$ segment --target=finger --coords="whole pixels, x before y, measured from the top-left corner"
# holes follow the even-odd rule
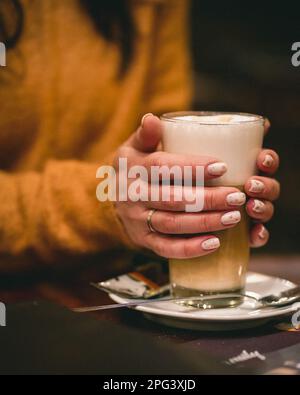
[[[129,143],[136,149],[143,152],[154,152],[158,145],[161,140],[162,131],[162,127],[161,122],[159,118],[150,113],[142,117],[141,125],[138,129],[133,135],[129,141]]]
[[[166,258],[173,258],[180,259],[193,258],[203,256],[213,252],[217,250],[220,246],[220,242],[218,238],[212,235],[208,236],[199,236],[188,238],[180,238],[176,237],[166,236],[156,233],[150,233],[145,237],[146,243],[146,247],[150,249],[156,253],[156,254]]]
[[[261,224],[256,224],[251,228],[250,233],[250,246],[253,248],[258,248],[263,246],[268,242],[269,238],[269,233],[265,226]]]
[[[152,226],[157,232],[165,234],[188,234],[207,233],[222,230],[233,227],[241,221],[241,215],[239,211],[219,212],[207,212],[199,214],[185,213],[174,213],[162,211],[156,211],[152,216],[151,222]]]
[[[151,187],[148,191],[148,196],[145,200],[145,206],[149,209],[155,209],[165,211],[186,211],[188,205],[193,205],[198,203],[198,210],[194,211],[219,211],[226,210],[243,206],[246,201],[246,195],[238,189],[233,187],[187,187],[171,186],[151,185]]]
[[[248,215],[252,218],[261,222],[267,222],[273,217],[274,211],[274,206],[271,202],[264,200],[254,199],[250,199],[247,203],[246,208]]]
[[[263,177],[256,176],[250,178],[245,185],[245,193],[251,197],[264,199],[272,201],[276,200],[279,196],[280,192],[280,184],[274,179]]]
[[[278,154],[274,151],[269,149],[265,149],[260,152],[260,153],[257,159],[257,165],[258,169],[265,173],[270,174],[274,174],[277,170],[279,166],[279,158]]]
[[[173,177],[176,168],[176,174],[174,178],[178,178],[177,173],[180,172],[180,178],[186,177],[187,178],[191,175],[193,180],[197,179],[203,175],[205,180],[213,179],[224,175],[227,171],[227,164],[215,158],[207,156],[187,155],[175,154],[158,151],[145,157],[144,163],[149,175],[152,175],[152,171],[159,172],[160,180],[166,180],[170,178],[170,173]]]
[[[266,135],[268,132],[271,126],[271,124],[268,118],[265,118],[264,123],[264,134]]]

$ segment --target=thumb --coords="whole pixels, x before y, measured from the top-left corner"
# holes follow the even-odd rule
[[[155,151],[158,145],[161,140],[162,130],[162,125],[160,119],[156,116],[150,113],[142,117],[141,125],[137,131],[136,131],[132,137],[131,143],[134,148],[140,151],[145,152],[151,152]]]

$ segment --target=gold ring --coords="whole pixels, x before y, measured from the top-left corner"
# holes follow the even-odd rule
[[[150,231],[150,232],[155,233],[156,233],[156,231],[153,226],[152,223],[152,219],[153,215],[156,211],[157,210],[153,209],[149,211],[147,219],[147,224]]]

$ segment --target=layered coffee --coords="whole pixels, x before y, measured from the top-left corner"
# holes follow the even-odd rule
[[[262,146],[263,134],[263,117],[247,114],[199,113],[179,113],[167,114],[162,117],[163,127],[163,146],[164,150],[171,153],[207,156],[214,157],[227,164],[228,170],[223,176],[207,182],[205,186],[231,186],[238,187],[241,191],[248,178],[256,173],[256,158]],[[170,280],[174,296],[194,296],[228,292],[241,292],[245,285],[246,272],[249,259],[248,220],[246,212],[242,208],[241,213],[241,221],[234,227],[215,233],[220,240],[221,247],[216,251],[203,257],[188,259],[170,259]],[[220,306],[211,306],[216,307],[227,305],[233,306],[237,301],[228,299],[222,302]]]

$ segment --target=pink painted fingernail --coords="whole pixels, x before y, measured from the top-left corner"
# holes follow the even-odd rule
[[[267,154],[264,159],[263,163],[263,167],[264,166],[268,168],[272,167],[274,163],[274,161],[273,157],[269,154]]]
[[[154,116],[153,115],[152,113],[148,113],[146,114],[142,117],[141,124],[142,128],[144,124],[146,118],[150,116]]]
[[[265,204],[260,200],[255,199],[254,202],[254,204],[252,210],[256,213],[263,213],[265,210]]]
[[[249,191],[253,193],[259,193],[263,191],[265,187],[263,183],[263,182],[256,180],[252,179],[250,182],[250,186]]]
[[[220,241],[217,237],[213,237],[213,238],[208,239],[203,242],[202,243],[202,248],[205,250],[212,250],[220,247]]]
[[[246,200],[246,196],[244,193],[240,192],[234,192],[236,193],[232,193],[228,195],[227,194],[226,200],[229,205],[233,205],[240,206],[244,204]]]
[[[241,218],[241,213],[238,211],[232,211],[225,214],[221,217],[221,223],[224,225],[230,225],[235,224],[239,222],[240,222]]]
[[[218,162],[208,165],[207,170],[210,175],[215,176],[220,176],[226,173],[228,168],[227,169],[227,164],[223,162]]]

